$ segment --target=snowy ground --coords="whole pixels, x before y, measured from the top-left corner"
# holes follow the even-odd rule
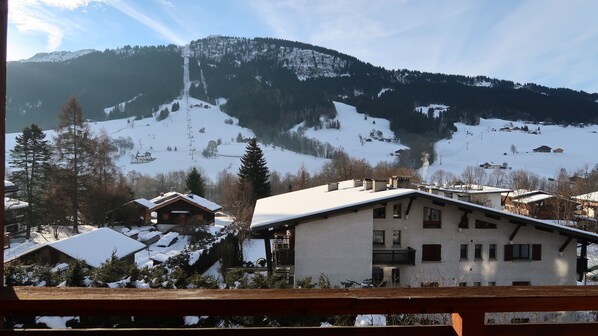
[[[452,138],[439,141],[436,145],[437,158],[433,165],[420,169],[423,179],[429,179],[436,170],[441,169],[451,172],[459,177],[467,166],[478,166],[487,162],[497,164],[507,163],[513,170],[524,169],[544,177],[553,177],[562,167],[572,172],[581,169],[587,164],[591,170],[598,162],[598,125],[592,125],[584,127],[572,127],[537,125],[520,122],[513,122],[497,119],[481,119],[479,126],[470,126],[462,124],[456,124],[458,131],[453,134]],[[564,153],[534,153],[533,149],[544,145],[548,146],[553,149],[562,148]],[[522,127],[527,125],[530,131],[540,130],[540,134],[533,134],[521,131],[500,131],[504,126],[515,127]],[[514,155],[511,150],[512,144],[517,149]]]

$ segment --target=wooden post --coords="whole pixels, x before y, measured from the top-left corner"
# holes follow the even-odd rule
[[[273,273],[273,261],[271,248],[270,235],[271,234],[267,233],[264,236],[265,252],[266,256],[267,268],[268,275],[272,275]]]
[[[482,310],[481,312],[452,313],[452,321],[453,329],[457,336],[484,336],[485,314]]]
[[[6,70],[7,48],[7,30],[8,0],[0,0],[0,37],[1,41],[0,46],[0,60],[2,64],[0,72],[0,148],[0,174],[4,179],[5,173],[5,149],[6,145],[5,140],[6,101]],[[1,207],[0,214],[0,242],[4,250],[4,242],[5,220],[4,207]],[[0,256],[0,281],[2,281],[0,287],[4,287],[4,252]],[[3,181],[0,187],[1,194],[4,198],[5,189]]]

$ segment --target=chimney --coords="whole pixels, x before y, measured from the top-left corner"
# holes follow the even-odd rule
[[[364,190],[369,190],[373,189],[373,179],[364,179],[363,183],[364,185]]]
[[[410,188],[411,183],[410,182],[410,177],[408,176],[392,176],[390,179],[391,183],[390,184],[392,188]]]
[[[353,187],[359,187],[363,185],[363,180],[357,179],[353,179]]]
[[[338,182],[330,182],[328,183],[327,184],[327,188],[328,186],[327,191],[329,192],[333,191],[338,190]]]
[[[387,189],[387,185],[386,180],[373,180],[373,191],[375,192],[382,191]]]

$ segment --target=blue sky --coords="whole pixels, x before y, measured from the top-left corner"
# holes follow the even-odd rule
[[[161,0],[9,0],[8,60],[28,58],[39,52],[88,49],[104,50],[129,45],[185,44],[190,41],[211,35],[250,37],[275,37],[319,45],[349,54],[367,62],[390,69],[405,69],[465,75],[483,75],[524,83],[531,82],[554,87],[565,87],[598,93],[598,1],[592,0],[383,0]]]

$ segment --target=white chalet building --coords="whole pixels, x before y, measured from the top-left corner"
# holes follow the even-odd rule
[[[349,180],[265,198],[257,201],[251,225],[254,234],[265,237],[266,253],[270,271],[288,274],[294,281],[310,277],[315,280],[324,273],[335,286],[345,281],[361,282],[371,278],[376,285],[395,286],[437,286],[576,285],[576,274],[583,274],[587,268],[587,244],[598,243],[597,234],[549,223],[496,209],[412,189],[394,188],[384,180]]]

